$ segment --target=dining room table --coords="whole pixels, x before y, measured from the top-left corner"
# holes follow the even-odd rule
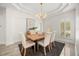
[[[33,41],[37,41],[41,40],[45,37],[44,34],[41,34],[37,33],[35,34],[27,34],[27,38]]]
[[[26,35],[27,39],[28,39],[36,43],[36,52],[37,50],[37,42],[41,40],[44,40],[45,36],[45,34],[43,33],[37,33],[33,34],[28,34]]]

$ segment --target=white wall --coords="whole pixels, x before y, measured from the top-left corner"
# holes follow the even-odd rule
[[[6,8],[6,45],[7,45],[17,42],[21,40],[20,35],[21,32],[26,32],[26,18],[28,17],[27,14],[21,12],[13,8]]]
[[[71,40],[64,40],[64,41],[72,43],[74,43],[75,39],[74,40],[75,36],[74,38],[75,33],[74,29],[75,25],[74,26],[75,20],[75,10],[72,10],[65,12],[61,14],[55,15],[57,16],[52,16],[48,18],[44,21],[44,31],[46,31],[48,27],[51,27],[53,32],[54,29],[57,33],[56,34],[56,39],[54,40],[63,41],[63,40],[58,38],[60,38],[60,30],[61,32],[60,27],[60,23],[63,21],[70,21],[71,23],[71,34],[72,32],[71,36]]]
[[[6,27],[4,26],[6,25],[5,21],[6,23],[5,16],[6,9],[2,7],[0,7],[0,44],[4,44],[5,42],[6,35],[4,34],[6,33],[5,30]]]
[[[77,7],[76,10],[76,42],[75,49],[76,55],[78,55],[79,57],[79,7]]]
[[[37,29],[37,31],[43,32],[43,24],[41,20],[40,19],[36,19],[35,23],[36,21],[35,26],[35,27],[39,27]]]
[[[0,41],[1,45],[2,43],[7,45],[12,44],[16,42],[21,41],[21,33],[26,32],[26,25],[27,21],[26,23],[27,18],[29,18],[29,14],[28,16],[27,14],[20,11],[12,7],[7,8],[9,7],[5,8],[0,8]],[[36,25],[34,26],[39,26],[39,23],[38,25],[39,21],[37,21],[37,19],[36,18],[32,17],[33,19],[31,20],[35,20],[36,19],[36,21],[34,22]],[[38,23],[36,23],[36,22],[37,22]]]

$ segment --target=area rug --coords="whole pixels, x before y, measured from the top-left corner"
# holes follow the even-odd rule
[[[61,53],[65,45],[64,43],[59,42],[55,41],[54,44],[55,42],[55,46],[52,46],[52,50],[49,51],[47,46],[46,50],[47,54],[46,56],[60,56]],[[40,46],[40,47],[39,51],[34,52],[33,47],[27,49],[26,57],[27,56],[44,56],[43,47]],[[22,44],[17,45],[19,46],[19,49],[22,56],[23,56],[23,52],[25,51],[21,52],[21,50]]]

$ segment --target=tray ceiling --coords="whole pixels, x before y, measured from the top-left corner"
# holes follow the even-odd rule
[[[1,3],[0,6],[3,7],[14,7],[21,11],[28,13],[31,15],[33,15],[39,13],[41,9],[40,4],[41,3]],[[53,14],[51,15],[53,15],[57,13],[67,11],[74,8],[76,4],[74,3],[43,3],[43,8],[42,6],[43,12],[44,12],[48,14],[49,15]]]

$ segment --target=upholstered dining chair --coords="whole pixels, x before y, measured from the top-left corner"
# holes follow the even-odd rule
[[[22,36],[22,45],[21,54],[24,48],[24,57],[26,54],[26,49],[30,47],[34,46],[34,53],[35,51],[35,43],[30,40],[27,40],[27,39],[23,33]]]
[[[56,31],[51,32],[52,34],[50,42],[51,50],[52,48],[52,43],[55,48],[55,44],[54,40],[55,42]]]
[[[48,45],[50,51],[50,47],[49,47],[51,35],[53,33],[45,33],[45,37],[44,40],[39,41],[37,42],[38,46],[38,49],[40,44],[44,49],[44,55],[46,55],[46,48]]]

